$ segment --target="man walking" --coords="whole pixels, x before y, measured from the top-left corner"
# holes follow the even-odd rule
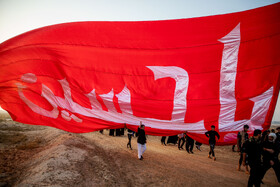
[[[276,139],[277,137],[275,133],[270,133],[268,136],[268,141],[263,143],[263,165],[264,169],[263,171],[262,178],[263,178],[265,174],[271,167],[274,169],[278,181],[280,184],[280,168],[278,156],[279,152],[279,145],[277,141],[276,143]]]
[[[138,136],[137,142],[138,148],[138,158],[139,160],[143,160],[143,156],[142,156],[146,149],[146,137],[145,132],[144,128],[145,130],[145,125],[141,123],[143,122],[141,120],[140,122],[140,126],[138,128],[138,132],[137,130]]]
[[[243,161],[243,148],[245,141],[247,141],[249,138],[249,136],[247,132],[249,128],[249,126],[248,125],[244,125],[244,129],[242,131],[238,132],[237,139],[237,143],[238,151],[240,155],[239,163],[238,166],[237,170],[239,171],[241,170],[241,166]],[[249,174],[247,158],[245,158],[245,165],[246,173]]]
[[[208,156],[208,158],[211,158],[211,153],[215,162],[216,159],[214,151],[215,146],[216,142],[216,136],[218,140],[220,138],[220,134],[219,136],[218,132],[215,131],[215,127],[213,124],[211,127],[211,130],[206,132],[205,135],[209,138],[209,142],[210,150]]]
[[[255,132],[254,133],[253,136],[244,143],[243,154],[243,163],[244,167],[246,165],[245,162],[246,155],[248,155],[248,163],[250,167],[250,176],[248,182],[248,187],[253,187],[251,186],[255,185],[255,187],[259,187],[261,183],[261,179],[263,172],[263,168],[261,164],[261,156],[262,152],[261,139],[261,130],[257,129],[253,131]]]

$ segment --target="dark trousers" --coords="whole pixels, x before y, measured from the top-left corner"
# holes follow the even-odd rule
[[[128,134],[128,140],[127,147],[130,147],[131,149],[131,142],[132,134]]]
[[[215,157],[214,149],[215,147],[215,143],[209,143],[210,148],[209,155],[213,155],[211,156]]]
[[[124,135],[124,128],[123,128],[121,129],[120,130],[120,135]]]
[[[115,132],[115,129],[110,129],[109,134],[110,136],[114,136]]]
[[[263,179],[263,178],[268,170],[272,167],[274,170],[278,181],[280,184],[280,166],[279,161],[273,163],[275,164],[272,166],[271,166],[269,161],[264,161],[263,168],[263,173],[261,178]]]
[[[116,136],[121,136],[121,129],[116,129]]]
[[[162,144],[166,145],[166,136],[162,136],[161,141]]]
[[[186,142],[186,149],[189,153],[189,151],[192,152],[193,150],[194,144],[194,140],[190,138],[188,138]]]
[[[252,164],[249,164],[250,168],[250,176],[248,182],[248,187],[253,187],[253,184],[256,187],[260,187],[262,177],[261,179],[261,177],[263,173],[263,168],[260,163],[256,163]]]
[[[179,138],[178,145],[179,150],[181,147],[183,150],[183,146],[185,142],[185,138]],[[182,141],[182,145],[181,143]]]

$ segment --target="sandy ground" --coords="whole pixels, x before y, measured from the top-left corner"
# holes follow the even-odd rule
[[[216,147],[217,162],[207,158],[208,152],[208,146],[203,145],[201,152],[194,148],[194,154],[189,154],[184,150],[179,151],[177,147],[172,145],[163,146],[160,142],[160,137],[148,136],[147,150],[144,154],[144,161],[137,160],[136,137],[132,141],[132,150],[126,148],[127,137],[112,137],[108,136],[109,131],[105,130],[103,135],[97,132],[82,134],[75,134],[48,127],[27,125],[14,122],[9,119],[1,120],[0,121],[0,186],[51,186],[55,187],[62,186],[209,186],[246,186],[249,175],[245,174],[244,167],[242,172],[236,171],[239,155],[231,151],[231,146]],[[279,186],[274,171],[270,168],[263,181],[266,186]]]

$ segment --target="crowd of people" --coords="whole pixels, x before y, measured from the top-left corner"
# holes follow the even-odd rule
[[[278,181],[280,184],[280,165],[278,157],[280,149],[280,127],[276,128],[276,133],[274,129],[270,130],[267,130],[262,133],[262,131],[258,129],[255,129],[251,138],[248,133],[249,129],[249,125],[244,125],[243,130],[237,133],[237,151],[240,156],[237,169],[239,172],[244,165],[246,174],[250,174],[248,182],[249,187],[254,186],[260,186],[265,175],[267,171],[271,168],[274,170]],[[161,139],[161,144],[166,145],[169,143],[178,144],[178,150],[184,150],[184,144],[185,146],[185,150],[190,154],[194,154],[193,152],[194,144],[200,152],[202,143],[195,141],[188,135],[188,131],[177,135],[168,137],[164,136]],[[147,138],[145,132],[145,126],[141,121],[136,133],[128,128],[128,139],[127,148],[133,149],[130,142],[135,133],[137,137],[138,159],[143,160],[143,155],[146,149]],[[210,131],[205,132],[205,136],[209,139],[209,151],[208,158],[212,159],[216,162],[215,150],[214,152],[216,142],[220,137],[219,133],[215,130],[215,126],[213,124]],[[123,135],[124,130],[118,130],[118,134],[117,132],[116,135]],[[235,144],[232,149],[235,153]]]

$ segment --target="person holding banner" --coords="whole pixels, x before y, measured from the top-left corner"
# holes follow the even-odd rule
[[[143,156],[142,156],[146,149],[146,137],[145,132],[144,128],[145,130],[145,125],[141,123],[143,122],[141,120],[140,122],[140,126],[138,128],[138,132],[137,130],[138,136],[137,142],[138,148],[138,158],[139,160],[143,160]]]
[[[220,137],[220,136],[216,130],[215,132],[215,127],[213,124],[211,127],[211,130],[206,132],[205,135],[209,138],[209,142],[210,150],[208,156],[208,158],[211,158],[211,154],[212,155],[215,162],[216,159],[214,151],[215,146],[216,142],[216,136],[218,140]]]
[[[249,138],[249,136],[247,132],[248,132],[249,127],[248,125],[244,125],[244,130],[238,132],[237,139],[238,153],[239,151],[240,157],[239,162],[237,170],[239,171],[241,170],[241,166],[243,161],[243,150],[244,144]],[[249,174],[248,163],[247,158],[245,158],[245,164],[246,174]]]
[[[248,154],[248,163],[250,167],[250,176],[248,182],[248,187],[256,186],[260,186],[262,179],[263,172],[264,170],[262,164],[262,151],[263,153],[262,146],[261,137],[262,131],[258,129],[255,129],[252,137],[245,141],[243,151],[243,163],[242,161],[243,166],[246,166],[246,157]]]

